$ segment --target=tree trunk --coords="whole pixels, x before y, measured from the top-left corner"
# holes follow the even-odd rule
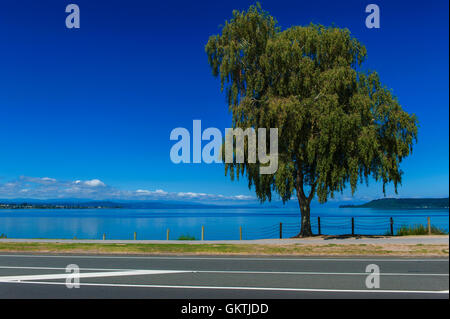
[[[295,237],[308,237],[313,236],[312,229],[311,231],[310,212],[310,203],[307,199],[303,199],[299,197],[298,199],[301,215],[301,222],[300,224],[301,226],[299,234]]]
[[[310,191],[309,196],[306,196],[303,187],[303,181],[304,181],[300,163],[297,163],[298,167],[296,182],[296,186],[297,196],[301,214],[301,226],[299,234],[294,237],[309,237],[313,235],[311,228],[310,217],[310,204],[314,196],[315,192],[316,184],[312,182]]]

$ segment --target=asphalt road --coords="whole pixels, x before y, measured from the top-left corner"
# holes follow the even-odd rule
[[[449,266],[448,259],[438,258],[342,258],[270,257],[190,256],[160,256],[36,255],[2,254],[0,258],[0,298],[179,298],[183,299],[210,298],[284,298],[444,298],[449,299]],[[66,267],[71,264],[77,265],[80,270],[79,288],[66,288],[67,274]],[[373,264],[380,268],[379,288],[368,288],[366,284],[367,276],[366,267]],[[377,282],[374,276],[370,282]]]

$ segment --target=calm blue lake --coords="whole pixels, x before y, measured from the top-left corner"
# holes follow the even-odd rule
[[[190,235],[201,239],[201,225],[205,227],[205,240],[232,239],[239,239],[239,227],[242,226],[243,239],[272,238],[279,238],[280,224],[281,222],[283,238],[291,237],[299,232],[299,210],[294,208],[280,208],[216,209],[94,209],[48,210],[30,209],[0,210],[0,234],[5,234],[9,238],[41,238],[70,239],[75,237],[79,239],[101,239],[105,232],[107,239],[133,239],[133,233],[137,232],[137,239],[166,239],[166,231],[170,228],[170,239],[177,239],[181,235]],[[313,232],[317,232],[319,215],[322,234],[351,234],[351,217],[355,218],[355,234],[384,234],[390,230],[390,216],[394,219],[394,230],[403,225],[427,224],[427,217],[431,217],[431,224],[448,231],[449,227],[449,210],[387,210],[331,208],[311,208]]]

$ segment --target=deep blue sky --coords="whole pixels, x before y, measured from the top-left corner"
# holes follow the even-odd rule
[[[25,0],[1,2],[0,8],[0,197],[25,197],[24,193],[10,194],[5,184],[14,183],[14,193],[30,178],[47,177],[62,181],[59,185],[65,185],[76,180],[85,181],[96,179],[120,191],[159,190],[170,193],[185,192],[231,195],[254,195],[247,188],[247,181],[232,182],[225,176],[222,164],[172,164],[168,154],[174,142],[169,140],[170,130],[180,126],[192,130],[192,120],[201,119],[204,128],[212,126],[224,130],[231,122],[224,97],[210,71],[204,48],[209,36],[220,32],[219,25],[231,17],[232,9],[246,9],[254,1],[160,1],[156,2],[131,0],[125,1],[40,1]],[[432,196],[448,196],[449,138],[449,64],[449,36],[448,1],[440,0],[414,1],[289,1],[261,1],[263,8],[276,17],[282,28],[314,22],[348,28],[368,49],[368,58],[364,67],[378,71],[383,82],[394,91],[406,111],[417,114],[420,123],[419,139],[412,156],[403,162],[404,180],[398,194],[403,197]],[[366,29],[365,24],[365,6],[370,3],[377,3],[381,10],[381,29]],[[81,28],[68,30],[65,26],[65,5],[77,3],[81,11]],[[381,185],[371,181],[370,187],[360,186],[356,198],[381,197]]]

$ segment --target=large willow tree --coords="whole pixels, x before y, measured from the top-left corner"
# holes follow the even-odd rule
[[[360,67],[366,56],[366,48],[350,35],[349,30],[319,25],[297,26],[282,30],[277,25],[277,21],[257,4],[246,11],[234,11],[232,19],[225,22],[220,34],[211,36],[205,48],[214,77],[219,77],[231,111],[233,128],[278,128],[279,138],[279,165],[276,173],[269,175],[259,175],[259,163],[225,163],[225,173],[229,172],[232,179],[245,174],[249,182],[249,188],[254,187],[261,202],[270,201],[275,191],[285,203],[295,194],[298,199],[301,215],[301,228],[298,237],[312,236],[310,220],[310,204],[315,195],[322,204],[349,185],[354,194],[358,183],[367,182],[370,177],[382,182],[384,193],[386,184],[392,182],[397,193],[397,185],[401,182],[402,172],[399,166],[403,158],[411,154],[413,143],[417,137],[416,117],[403,111],[396,97],[381,83],[377,72],[363,72]]]

